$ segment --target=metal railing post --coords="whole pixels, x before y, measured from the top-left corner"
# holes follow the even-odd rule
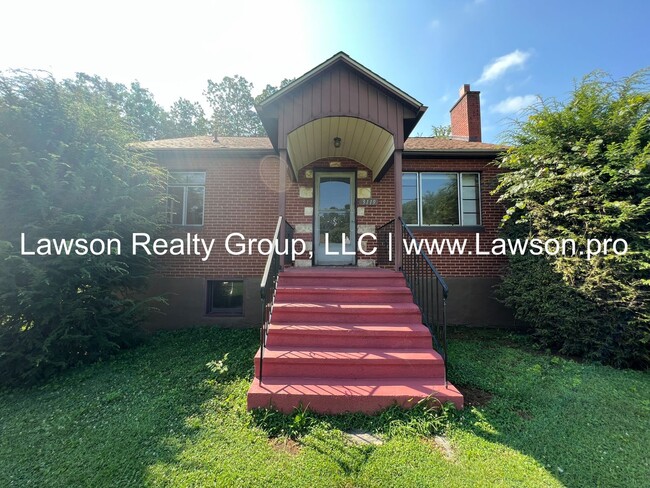
[[[423,324],[431,331],[434,348],[441,354],[444,364],[444,374],[445,384],[447,387],[447,363],[448,359],[447,340],[447,310],[448,286],[427,255],[421,250],[417,253],[406,254],[404,249],[402,249],[403,256],[401,270],[410,289],[415,302],[420,308]],[[400,234],[404,236],[404,240],[414,240],[415,238],[412,232],[399,216],[395,222],[395,228],[400,230]],[[440,300],[440,290],[442,290],[442,304]],[[434,279],[435,281],[435,293],[434,290]]]
[[[260,333],[260,358],[258,379],[261,385],[263,378],[263,372],[264,352],[269,327],[272,316],[272,311],[279,273],[286,263],[285,256],[280,252],[284,251],[280,247],[285,245],[279,241],[280,234],[284,232],[282,229],[288,229],[292,236],[293,227],[280,216],[277,222],[272,243],[278,243],[278,247],[268,255],[263,276],[260,285],[260,295],[262,303],[262,323]]]

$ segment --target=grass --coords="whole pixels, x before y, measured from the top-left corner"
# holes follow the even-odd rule
[[[563,359],[522,346],[520,337],[501,332],[467,331],[451,339],[451,380],[468,388],[474,398],[483,391],[482,403],[458,412],[447,409],[435,413],[421,406],[408,413],[393,408],[375,417],[356,415],[329,417],[300,412],[287,417],[268,410],[251,415],[245,409],[245,397],[252,373],[252,357],[256,349],[257,331],[196,329],[156,335],[147,345],[122,354],[112,360],[73,370],[42,386],[0,391],[0,486],[306,486],[310,487],[453,486],[646,486],[650,475],[650,383],[648,373],[620,370]],[[350,444],[342,431],[354,428],[374,432],[386,440],[380,446]]]

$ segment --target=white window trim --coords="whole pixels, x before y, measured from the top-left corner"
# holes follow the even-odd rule
[[[460,218],[461,226],[478,226],[482,225],[481,202],[481,173],[477,172],[460,172],[458,180],[459,184],[458,194],[459,200]],[[464,218],[464,210],[462,194],[462,176],[467,174],[468,175],[477,175],[476,201],[477,209],[476,213],[477,219],[477,224],[464,224],[463,220]]]
[[[482,225],[481,185],[481,173],[476,171],[453,172],[445,171],[406,171],[402,174],[415,174],[417,179],[416,186],[417,220],[418,224],[406,224],[418,227],[474,227]],[[459,215],[458,224],[424,224],[422,214],[422,174],[433,174],[452,175],[456,176],[457,189],[458,209]],[[476,200],[477,210],[477,224],[464,224],[464,211],[462,193],[462,175],[477,175],[477,196]]]
[[[183,188],[182,215],[182,222],[179,224],[170,224],[180,227],[200,227],[204,225],[205,217],[205,205],[206,185],[199,185],[193,184],[185,185],[172,183],[167,185],[167,193],[169,198],[169,188],[172,187]],[[187,207],[188,189],[190,188],[203,188],[202,208],[201,223],[199,224],[187,224]],[[195,174],[202,175],[205,182],[206,173],[198,171],[170,171],[170,174],[178,173],[189,174]]]

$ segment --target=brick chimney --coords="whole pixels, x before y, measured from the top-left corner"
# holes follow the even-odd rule
[[[459,91],[459,99],[450,110],[451,122],[451,135],[452,139],[481,142],[480,91],[470,91],[470,84],[464,84]]]

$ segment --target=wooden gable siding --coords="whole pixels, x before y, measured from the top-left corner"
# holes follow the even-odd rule
[[[338,65],[327,71],[304,86],[287,96],[278,107],[278,143],[280,149],[287,149],[287,134],[299,127],[319,118],[334,116],[350,116],[368,120],[385,129],[394,135],[396,149],[403,149],[404,135],[404,118],[413,118],[417,115],[393,97],[369,83],[343,65]]]

